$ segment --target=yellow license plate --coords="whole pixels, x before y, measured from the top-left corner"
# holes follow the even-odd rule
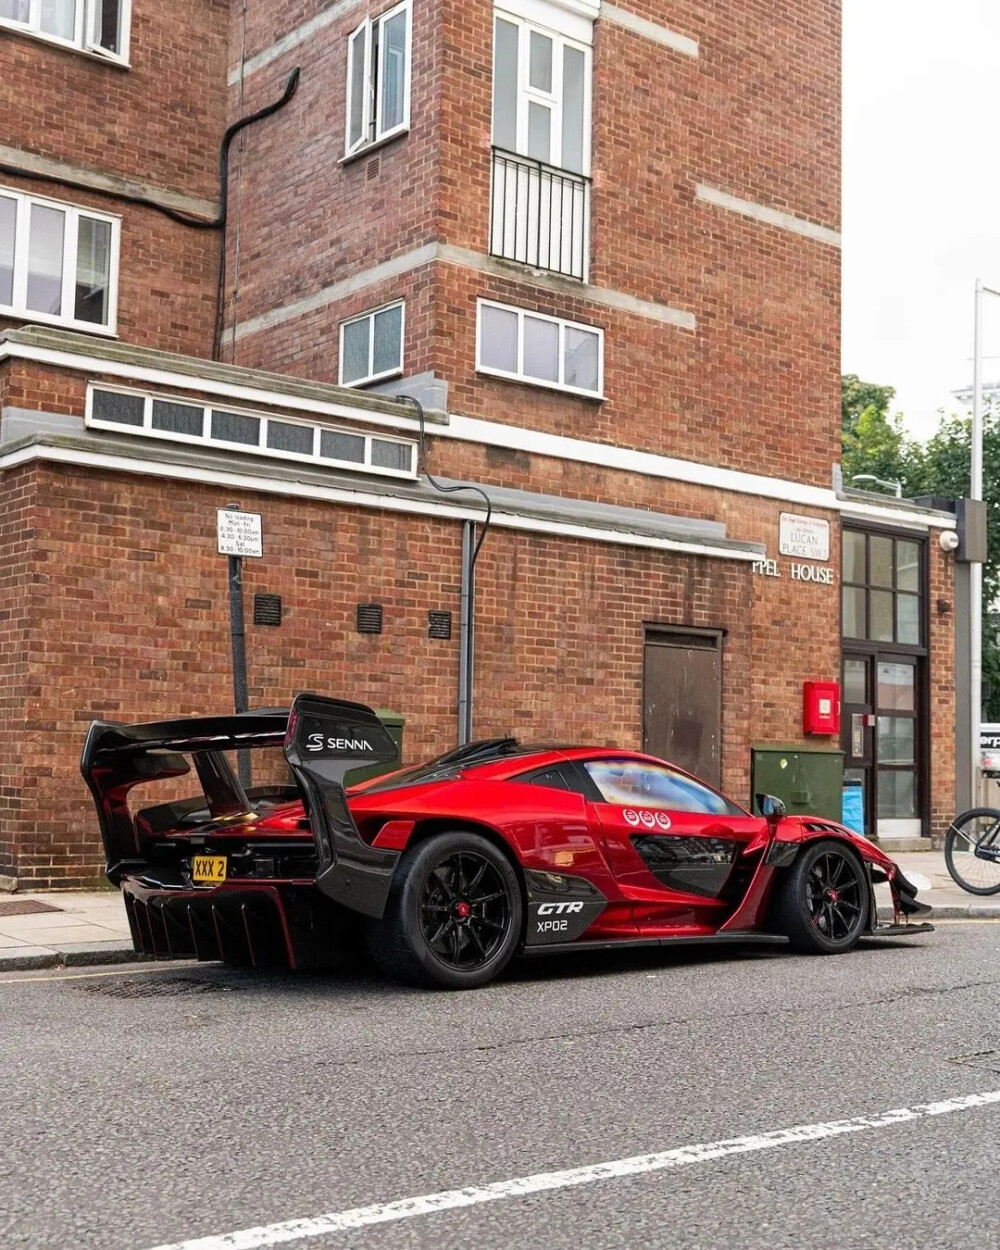
[[[225,881],[227,873],[227,861],[225,857],[219,856],[194,856],[192,866],[192,877],[195,883],[206,883],[217,884]]]

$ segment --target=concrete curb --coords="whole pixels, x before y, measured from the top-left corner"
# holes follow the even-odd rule
[[[25,946],[0,954],[0,972],[37,970],[64,967],[76,967],[135,962],[145,957],[141,953],[135,951],[130,941],[69,944],[58,950],[50,948]]]
[[[952,904],[933,906],[929,915],[912,917],[914,923],[926,922],[933,923],[938,920],[974,918],[1000,920],[1000,902],[989,903],[961,905]],[[878,917],[880,921],[893,921],[892,909],[879,908]]]

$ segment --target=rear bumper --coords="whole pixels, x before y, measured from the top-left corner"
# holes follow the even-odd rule
[[[313,883],[250,883],[243,881],[214,887],[164,888],[125,876],[121,889],[135,950],[153,958],[217,961],[252,967],[306,968],[339,961],[345,952],[344,914],[320,894]]]

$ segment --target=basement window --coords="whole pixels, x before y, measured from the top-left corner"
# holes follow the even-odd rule
[[[340,384],[347,386],[357,386],[398,376],[403,369],[404,303],[401,301],[340,323]]]
[[[0,27],[5,27],[68,47],[122,63],[127,63],[130,30],[131,0],[0,0]]]
[[[603,399],[603,330],[597,328],[480,299],[478,306],[477,371],[545,387]]]
[[[367,18],[348,38],[346,155],[351,155],[409,129],[410,116],[411,0],[404,1],[376,18]]]
[[[317,467],[344,468],[376,475],[413,479],[416,475],[416,442],[379,434],[339,430],[315,423],[209,406],[190,399],[160,396],[93,383],[88,390],[85,420],[88,427],[109,431],[201,446],[207,450],[237,452],[271,458],[311,463]]]
[[[120,218],[0,188],[0,313],[31,321],[91,331],[115,332]]]

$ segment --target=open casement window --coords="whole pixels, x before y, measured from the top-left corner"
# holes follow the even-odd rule
[[[576,174],[589,176],[590,167],[591,49],[554,32],[532,25],[512,15],[498,12],[495,17],[493,88],[493,146]]]
[[[116,317],[116,296],[120,222],[117,218],[0,188],[0,314],[27,320],[114,333]]]
[[[367,19],[349,36],[348,47],[346,154],[350,155],[409,128],[410,113],[411,0],[404,1],[376,18]]]
[[[0,0],[0,26],[7,26],[38,37],[123,62],[128,60],[131,7],[131,0]]]

